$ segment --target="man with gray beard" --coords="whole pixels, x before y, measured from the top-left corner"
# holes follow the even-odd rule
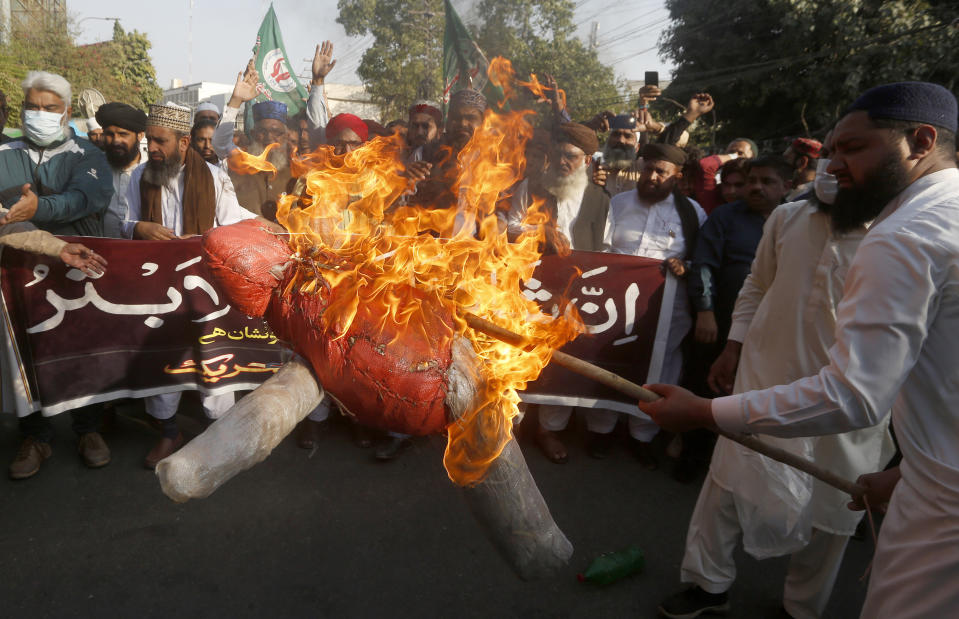
[[[122,223],[123,237],[147,240],[168,240],[201,234],[216,226],[233,224],[242,220],[256,218],[255,214],[241,207],[227,173],[217,166],[207,163],[197,151],[190,147],[190,109],[168,104],[151,106],[146,128],[149,158],[146,163],[136,168],[131,177],[127,195],[129,218]],[[143,464],[151,470],[161,460],[176,451],[185,441],[174,420],[181,394],[175,391],[145,398],[145,411],[155,419],[161,430],[161,437],[147,455]],[[207,416],[215,419],[234,404],[234,393],[202,396],[202,405]]]
[[[591,182],[588,172],[592,154],[599,148],[594,130],[578,123],[562,123],[549,151],[548,167],[541,177],[535,176],[522,182],[514,193],[507,219],[507,230],[510,238],[514,239],[530,228],[522,223],[528,208],[536,198],[541,199],[550,218],[545,226],[546,252],[564,254],[572,250],[601,251],[609,203],[609,198],[602,188]],[[568,425],[573,408],[569,406],[539,405],[539,424],[536,435],[537,443],[547,458],[555,463],[565,463],[568,459],[567,449],[556,434]]]
[[[235,187],[239,203],[245,208],[268,219],[275,219],[277,197],[291,189],[290,159],[294,145],[289,140],[288,109],[285,104],[274,101],[263,101],[252,105],[253,126],[249,133],[251,140],[249,154],[260,155],[269,144],[278,145],[269,154],[268,161],[276,167],[278,173],[264,172],[243,175],[230,171],[230,176]],[[213,137],[213,148],[217,156],[226,161],[237,146],[233,142],[236,119],[243,103],[249,105],[258,95],[259,75],[251,58],[244,72],[238,74],[234,89],[223,113]],[[306,112],[307,127],[303,130],[310,134],[314,144],[325,143],[325,129],[329,116],[324,91],[325,78],[337,62],[332,58],[333,45],[328,41],[317,46],[312,65],[313,77]]]

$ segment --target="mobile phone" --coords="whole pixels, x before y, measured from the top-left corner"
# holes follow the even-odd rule
[[[659,86],[659,80],[658,71],[645,71],[645,77],[644,81],[646,86]]]

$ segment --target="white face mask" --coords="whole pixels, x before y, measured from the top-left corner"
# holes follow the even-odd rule
[[[34,110],[24,110],[22,120],[24,134],[30,141],[39,146],[47,146],[64,136],[63,121],[66,115],[66,111],[61,114],[50,112]]]
[[[834,202],[839,189],[838,181],[834,175],[828,173],[826,170],[830,163],[830,159],[820,159],[817,164],[816,175],[814,181],[814,187],[815,193],[818,199],[825,204],[832,205]]]

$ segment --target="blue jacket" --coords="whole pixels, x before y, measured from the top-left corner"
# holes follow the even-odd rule
[[[102,219],[114,193],[111,169],[103,153],[89,141],[76,136],[71,128],[68,136],[63,141],[41,148],[22,138],[3,143],[0,147],[0,203],[9,210],[20,198],[22,185],[29,183],[38,197],[38,208],[30,222],[39,228],[60,235],[103,236]]]
[[[692,267],[687,288],[694,311],[712,310],[721,329],[728,328],[737,296],[742,285],[751,268],[756,249],[761,238],[765,221],[762,215],[750,209],[743,200],[719,206],[713,211],[700,230],[692,260]]]

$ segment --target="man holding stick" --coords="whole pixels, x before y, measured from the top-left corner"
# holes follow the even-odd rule
[[[959,329],[959,176],[954,155],[958,112],[956,98],[943,87],[930,83],[906,82],[875,87],[857,98],[837,124],[832,137],[833,152],[828,171],[839,179],[836,210],[873,209],[877,217],[852,261],[837,312],[836,345],[830,349],[828,364],[816,374],[779,387],[708,400],[671,385],[651,385],[664,399],[639,405],[660,425],[676,431],[705,427],[737,433],[755,432],[787,437],[836,433],[876,425],[890,407],[904,459],[899,469],[859,479],[870,491],[850,504],[854,509],[890,503],[875,556],[863,617],[926,617],[951,615],[959,605],[959,589],[952,583],[959,566],[959,463],[956,438],[959,427],[959,355],[953,338]]]
[[[667,617],[688,616],[693,612],[728,608],[728,594],[737,573],[734,553],[740,536],[746,552],[759,559],[791,553],[783,595],[783,608],[794,619],[819,618],[827,605],[848,542],[863,514],[845,509],[848,495],[765,457],[726,438],[719,438],[689,526],[681,572],[682,582],[695,584],[661,602],[660,612]],[[727,308],[719,329],[726,346],[709,373],[710,388],[717,393],[739,393],[772,386],[814,372],[828,361],[828,350],[834,343],[836,315],[846,273],[873,214],[837,215],[826,189],[829,178],[816,181],[818,197],[776,206],[757,230],[753,260],[733,292],[734,308]],[[878,425],[846,433],[818,437],[762,439],[815,462],[849,480],[884,467],[895,451],[888,431],[888,415]],[[762,157],[750,163],[750,208],[755,208],[756,192],[773,171],[764,169]],[[738,204],[727,204],[713,212],[703,229],[703,237],[711,223]],[[774,183],[778,198],[786,190],[781,183]],[[736,235],[727,232],[716,237],[728,241]],[[777,178],[790,179],[788,166]],[[710,263],[710,252],[696,250]]]

